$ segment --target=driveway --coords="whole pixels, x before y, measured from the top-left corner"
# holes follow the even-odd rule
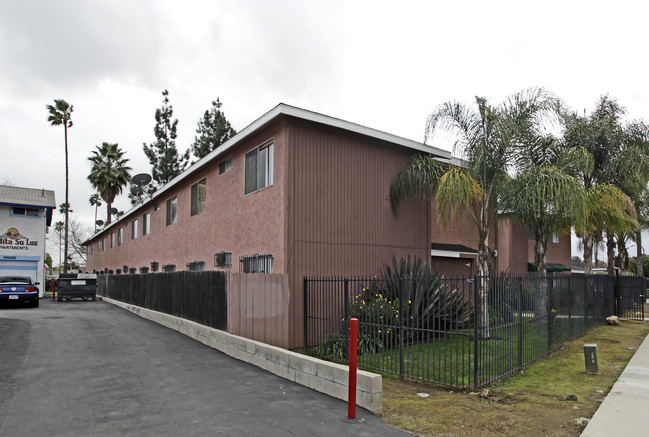
[[[390,427],[368,411],[357,408],[357,421],[346,421],[347,404],[283,379],[243,362],[231,358],[185,336],[101,301],[75,301],[58,303],[42,299],[40,308],[0,308],[0,436],[215,436],[219,435],[278,436],[405,436],[411,434]]]

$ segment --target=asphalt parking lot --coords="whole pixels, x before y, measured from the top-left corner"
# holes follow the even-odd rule
[[[347,404],[283,379],[243,362],[238,361],[180,334],[101,301],[75,301],[58,303],[42,299],[40,308],[0,307],[0,436],[212,436],[221,435],[308,436],[402,436],[411,434],[390,427],[368,411],[358,407],[356,421],[346,421]]]

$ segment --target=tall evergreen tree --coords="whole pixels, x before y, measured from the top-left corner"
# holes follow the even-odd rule
[[[162,107],[157,109],[155,115],[156,124],[153,131],[157,140],[149,145],[143,143],[143,149],[145,154],[152,166],[152,179],[160,186],[165,184],[178,175],[187,167],[189,156],[189,150],[180,155],[176,147],[177,129],[178,119],[172,120],[173,116],[173,107],[169,104],[168,91],[164,90],[162,94],[164,98]]]
[[[221,110],[222,104],[218,97],[216,101],[212,101],[212,108],[204,113],[203,118],[199,121],[194,142],[191,147],[193,155],[199,159],[205,156],[232,137],[236,134],[236,130],[232,128],[230,122],[226,119],[225,115]]]

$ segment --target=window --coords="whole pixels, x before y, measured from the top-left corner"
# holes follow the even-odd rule
[[[90,255],[94,255],[94,245],[90,244]]]
[[[115,239],[115,234],[113,231],[110,235],[110,248],[112,248],[114,247]]]
[[[215,267],[224,267],[231,266],[232,262],[232,253],[230,252],[219,252],[221,253],[216,253],[214,257],[215,261]]]
[[[132,220],[131,233],[131,238],[133,239],[137,239],[138,235],[138,219],[134,219]]]
[[[550,242],[555,243],[559,243],[559,235],[557,233],[553,232],[550,235],[550,239],[549,237]]]
[[[193,271],[205,271],[205,265],[206,265],[205,261],[195,261],[187,264],[187,266],[188,270]]]
[[[123,228],[119,228],[118,231],[117,243],[118,245],[122,245],[123,243]]]
[[[154,211],[156,211],[160,210],[160,202],[156,202],[154,205]]]
[[[155,261],[153,262],[151,262],[151,271],[154,272],[158,271],[159,267],[159,262]]]
[[[273,259],[273,254],[266,254],[260,255],[256,254],[251,256],[242,256],[240,259],[240,271],[244,273],[272,273]]]
[[[233,166],[232,159],[233,158],[229,158],[219,163],[219,175],[220,175],[232,169]]]
[[[175,264],[166,264],[168,265],[163,265],[162,269],[164,273],[165,272],[174,272],[175,270]]]
[[[101,243],[99,239],[97,242],[97,252],[99,253],[101,250]]]
[[[245,193],[246,195],[262,189],[273,184],[273,144],[269,143],[253,150],[245,155]]]
[[[11,215],[18,216],[35,217],[39,217],[39,209],[35,208],[17,207],[12,207],[11,210]]]
[[[140,272],[141,274],[145,274],[149,273],[149,267],[140,267]]]
[[[203,213],[206,208],[206,179],[202,179],[202,180],[191,186],[191,216]]]
[[[104,251],[105,251],[105,238],[102,238],[101,241],[101,250]]]
[[[145,213],[144,213],[142,218],[143,222],[143,235],[147,235],[151,233],[150,226],[150,213],[149,212]]]
[[[174,196],[166,201],[166,225],[168,226],[177,223],[177,196]]]
[[[129,274],[136,274],[137,272],[137,268],[133,267],[129,269]]]

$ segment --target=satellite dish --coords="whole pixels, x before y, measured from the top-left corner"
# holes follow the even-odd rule
[[[110,211],[111,214],[114,215],[118,213],[118,209],[116,208],[111,208]]]
[[[144,173],[139,173],[141,174],[137,174],[132,178],[131,182],[136,185],[141,186],[139,187],[144,186],[150,183],[152,179],[151,175]]]
[[[103,220],[97,220],[96,223],[99,226],[103,226],[104,222]]]
[[[134,196],[139,196],[143,194],[143,190],[141,186],[137,185],[133,185],[130,189],[130,193]]]

